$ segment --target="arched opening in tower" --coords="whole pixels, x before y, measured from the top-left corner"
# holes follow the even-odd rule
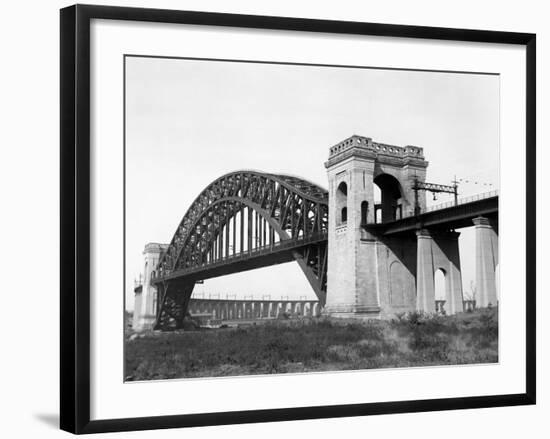
[[[439,268],[434,274],[434,282],[435,302],[435,306],[436,312],[442,313],[442,314],[446,313],[446,308],[445,306],[447,298],[446,277],[446,273],[443,269]]]
[[[400,184],[396,178],[388,174],[380,174],[373,180],[374,184],[375,214],[376,223],[394,221],[402,217],[402,192]]]
[[[341,210],[341,223],[346,223],[347,221],[347,207],[343,207]]]
[[[337,221],[338,225],[346,224],[347,220],[347,193],[348,195],[347,185],[345,182],[341,182],[337,187],[336,196],[336,211],[340,213],[337,217]]]
[[[363,226],[367,224],[368,220],[368,202],[366,201],[362,201],[361,204],[361,225]]]

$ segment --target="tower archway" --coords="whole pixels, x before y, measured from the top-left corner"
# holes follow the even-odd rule
[[[338,213],[337,217],[339,225],[347,223],[347,202],[348,190],[346,182],[341,182],[338,186],[336,193],[336,208]]]
[[[396,220],[402,218],[402,204],[403,192],[400,182],[393,176],[386,173],[381,173],[373,179],[373,184],[379,188],[380,192],[380,201],[375,205],[376,213],[376,218],[380,218],[380,222],[387,222]]]
[[[446,272],[440,268],[435,271],[434,276],[435,307],[436,312],[446,313],[445,302],[446,304],[447,299],[446,276]]]

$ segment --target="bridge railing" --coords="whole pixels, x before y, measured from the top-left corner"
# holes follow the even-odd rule
[[[477,201],[485,199],[494,197],[499,195],[499,190],[494,190],[492,191],[478,194],[466,197],[458,198],[457,202],[451,201],[430,206],[423,208],[420,213],[425,213],[440,210],[446,209],[458,205],[466,204]],[[414,212],[407,212],[402,215],[402,218],[405,218],[415,216]]]

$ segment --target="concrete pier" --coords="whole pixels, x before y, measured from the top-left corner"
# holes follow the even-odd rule
[[[496,269],[498,262],[498,235],[487,218],[481,216],[473,219],[475,227],[476,251],[475,257],[476,259],[476,271],[477,307],[497,306],[496,275]]]
[[[451,314],[463,311],[463,298],[458,240],[460,234],[456,232],[431,232],[426,229],[420,229],[417,234],[417,309],[426,312],[436,312],[436,307],[434,278],[436,270],[441,270],[445,277],[445,295],[446,313]]]

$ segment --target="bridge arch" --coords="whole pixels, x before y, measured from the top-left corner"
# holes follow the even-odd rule
[[[257,227],[259,218],[265,221],[273,230],[281,240],[287,240],[292,238],[286,230],[282,228],[279,222],[269,215],[269,212],[258,204],[247,199],[231,196],[216,201],[207,207],[196,219],[192,224],[189,232],[185,238],[182,249],[179,253],[174,265],[175,269],[182,269],[193,266],[194,261],[193,259],[201,249],[200,245],[206,245],[208,251],[215,242],[215,240],[220,238],[230,225],[232,220],[235,221],[239,218],[239,227],[242,222],[244,231],[244,222],[248,220],[247,216],[257,214],[253,222]],[[240,252],[243,252],[244,245],[239,247],[233,240],[232,246],[234,251],[238,247]],[[217,222],[211,220],[218,215],[224,218]],[[247,251],[251,251],[247,244]],[[273,243],[272,239],[268,242]],[[203,227],[208,225],[212,227]]]
[[[227,219],[233,212],[226,209],[235,209],[235,205],[244,205],[253,209],[263,216],[280,235],[282,239],[295,239],[315,233],[326,233],[328,228],[328,192],[323,188],[306,180],[292,176],[264,173],[256,171],[237,171],[223,176],[215,180],[199,194],[182,219],[167,249],[159,261],[157,273],[162,275],[177,269],[177,263],[181,261],[183,250],[189,250],[191,238],[201,232],[204,233],[213,227],[215,231],[224,226]],[[204,215],[214,205],[222,209],[215,212],[211,210],[218,217],[208,218]]]
[[[289,248],[292,256],[298,263],[320,301],[324,303],[326,291],[326,241],[328,230],[328,194],[326,190],[315,184],[303,179],[286,175],[264,173],[256,171],[236,171],[216,179],[199,194],[181,220],[170,243],[158,262],[154,284],[178,281],[191,285],[195,283],[190,273],[207,270],[214,263],[227,262],[233,258],[242,257],[244,247],[249,252],[259,250],[268,252],[271,245],[284,244],[277,247]]]

